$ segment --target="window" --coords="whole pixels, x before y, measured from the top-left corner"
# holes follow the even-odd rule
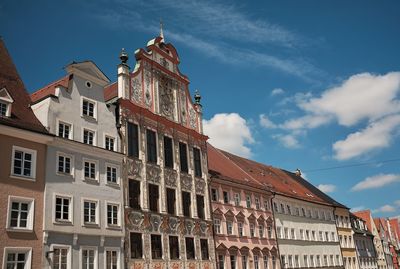
[[[142,240],[142,234],[138,233],[132,233],[131,231],[130,236],[130,245],[131,255],[131,259],[141,259],[143,255]]]
[[[330,266],[334,266],[334,256],[332,255],[330,255]]]
[[[320,255],[317,255],[316,258],[317,267],[320,267],[321,265]]]
[[[228,221],[226,222],[227,228],[227,233],[228,235],[232,235],[233,231],[233,225],[232,221]]]
[[[300,214],[299,208],[297,207],[295,207],[295,216],[299,216]]]
[[[236,269],[236,256],[234,255],[230,255],[230,257],[231,269]]]
[[[53,250],[53,264],[52,269],[63,269],[68,268],[69,261],[69,248],[67,247],[54,247]]]
[[[107,224],[110,226],[120,226],[119,221],[119,205],[117,204],[108,203],[107,206]]]
[[[149,198],[148,196],[150,210],[154,212],[158,212],[159,202],[159,189],[158,185],[150,184],[148,184]]]
[[[98,202],[96,201],[90,201],[86,200],[85,202],[84,200],[83,210],[83,214],[84,224],[97,224],[97,206]]]
[[[329,233],[327,232],[325,232],[325,240],[329,242]]]
[[[191,217],[191,194],[188,192],[182,191],[182,202],[183,212],[184,216],[189,217]]]
[[[285,213],[285,209],[284,204],[281,204],[281,213],[284,214]]]
[[[270,238],[271,240],[272,236],[272,227],[271,223],[268,223],[267,226],[267,232],[268,238]]]
[[[66,174],[70,175],[71,173],[71,163],[72,165],[71,157],[72,156],[61,153],[58,153],[58,157],[57,155],[58,161],[58,165],[57,172],[61,174]]]
[[[4,248],[4,256],[3,260],[5,261],[4,267],[1,268],[13,269],[26,268],[31,268],[31,248]]]
[[[85,160],[84,163],[84,178],[86,179],[93,180],[97,180],[96,177],[96,163],[95,161]]]
[[[288,266],[289,268],[293,268],[293,260],[292,255],[288,255]]]
[[[115,138],[109,136],[105,136],[105,149],[112,151],[116,150],[115,149]]]
[[[263,257],[264,269],[268,269],[269,268],[268,263],[269,263],[269,259],[268,255],[264,255]]]
[[[339,266],[341,265],[340,259],[339,255],[336,255],[336,265]]]
[[[262,238],[264,237],[264,226],[263,225],[259,225],[259,237]]]
[[[35,178],[36,156],[36,151],[28,149],[15,146],[13,146],[13,154],[12,169],[12,173],[14,176],[18,176],[31,178]]]
[[[321,231],[319,231],[319,239],[320,241],[324,241],[323,234],[323,232]]]
[[[289,233],[288,228],[284,228],[284,237],[285,239],[289,239]]]
[[[283,268],[287,268],[286,259],[285,255],[281,255],[281,263],[283,267]]]
[[[250,224],[250,236],[253,237],[255,236],[255,229],[254,224]]]
[[[7,110],[7,104],[2,102],[0,102],[0,116],[6,116],[8,108]]]
[[[193,148],[194,165],[195,175],[197,177],[202,177],[201,157],[201,153],[199,149],[197,148]]]
[[[166,167],[173,168],[173,147],[172,138],[168,137],[169,136],[164,136],[164,166]]]
[[[82,269],[94,269],[97,264],[96,265],[96,261],[97,257],[96,256],[97,252],[95,248],[82,248],[81,253],[81,255]]]
[[[303,240],[304,240],[304,230],[302,229],[300,229],[300,239]]]
[[[238,222],[238,234],[241,238],[243,235],[243,223],[242,222]]]
[[[255,255],[253,256],[254,260],[254,269],[259,269],[259,259],[257,255]]]
[[[242,269],[247,269],[247,265],[248,261],[246,260],[248,260],[246,255],[242,255]]]
[[[218,255],[218,269],[224,269],[224,256],[222,255]]]
[[[314,231],[312,231],[312,235],[311,239],[313,240],[317,240],[316,236],[316,232]]]
[[[229,196],[229,195],[228,191],[223,191],[223,195],[224,203],[229,203],[229,199],[230,201]]]
[[[117,174],[117,167],[109,165],[106,165],[106,179],[108,184],[119,184]]]
[[[82,115],[90,117],[95,118],[95,105],[96,103],[87,99],[82,99]]]
[[[331,241],[335,241],[335,233],[333,232],[331,232]]]
[[[95,133],[96,132],[86,129],[84,129],[83,132],[83,143],[85,144],[94,145]]]
[[[304,239],[309,240],[310,240],[310,234],[309,230],[306,230],[306,238]]]
[[[118,264],[119,258],[119,254],[117,250],[106,250],[106,269],[117,269],[119,268]]]
[[[207,260],[209,259],[208,244],[208,240],[206,239],[200,239],[201,252],[201,256],[203,260]]]
[[[58,136],[63,138],[70,139],[72,138],[72,125],[64,122],[59,121],[58,126]]]
[[[292,213],[291,214],[291,209],[290,205],[287,205],[287,214],[291,215]]]
[[[9,196],[8,209],[8,217],[7,228],[13,230],[32,230],[33,228],[34,203],[34,199],[26,198],[21,197]]]
[[[138,158],[139,156],[139,140],[138,129],[138,125],[137,125],[130,122],[128,124],[128,156],[130,157],[134,157]]]
[[[239,193],[235,193],[234,196],[234,200],[235,206],[240,206],[240,194]]]
[[[299,268],[300,266],[299,260],[299,256],[297,255],[295,255],[294,258],[294,266],[295,268]]]
[[[176,236],[169,236],[169,241],[170,259],[173,260],[178,260],[179,258],[179,244],[178,237]]]
[[[268,202],[267,198],[264,198],[264,206],[265,210],[268,210],[266,211],[270,210],[269,200]]]
[[[311,267],[315,267],[314,256],[312,255],[310,255],[310,265]]]
[[[258,197],[256,197],[255,200],[255,205],[257,210],[261,209],[260,208],[260,202]]]
[[[306,255],[303,256],[304,262],[304,267],[309,267],[308,256]]]
[[[135,180],[129,180],[129,206],[134,209],[140,209],[140,182]]]
[[[203,219],[205,218],[204,207],[204,197],[201,195],[196,195],[197,208],[197,212],[198,218]]]
[[[218,219],[214,219],[214,225],[215,233],[217,234],[221,234],[220,225],[220,220]]]
[[[170,214],[175,215],[175,206],[176,198],[175,189],[173,189],[167,188],[167,212]]]
[[[157,163],[157,152],[156,137],[156,133],[153,131],[148,129],[146,130],[147,140],[147,161],[151,163]]]
[[[180,162],[180,168],[181,172],[189,173],[188,172],[188,168],[187,151],[187,147],[185,143],[179,142],[179,146]]]
[[[212,201],[216,201],[214,202],[218,201],[218,194],[217,189],[212,188],[211,191],[211,197]]]
[[[295,229],[293,227],[291,230],[291,239],[296,239],[295,233]]]
[[[71,218],[72,198],[68,197],[56,196],[55,200],[55,220],[58,221],[71,221]]]
[[[279,211],[278,206],[276,202],[273,202],[274,211],[277,212]]]
[[[162,248],[161,235],[156,235],[152,234],[151,237],[151,243],[152,259],[162,259]]]
[[[304,208],[301,208],[302,216],[306,217],[306,212]]]
[[[186,237],[185,239],[186,251],[186,255],[187,259],[195,259],[195,254],[194,243],[194,239],[189,237]]]
[[[323,258],[323,264],[324,266],[328,266],[328,262],[327,255],[324,255]]]
[[[246,195],[246,204],[247,208],[250,208],[251,206],[251,196],[250,195]]]
[[[273,255],[272,258],[272,269],[276,269],[276,256]]]
[[[277,234],[278,238],[282,238],[282,234],[281,227],[277,227]]]

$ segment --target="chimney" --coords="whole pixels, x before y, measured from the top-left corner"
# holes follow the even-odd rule
[[[297,168],[295,171],[296,176],[301,176],[302,175],[301,170]]]
[[[128,99],[129,97],[129,72],[130,68],[127,63],[128,59],[129,59],[128,55],[124,49],[123,47],[119,56],[121,62],[118,66],[118,98]]]

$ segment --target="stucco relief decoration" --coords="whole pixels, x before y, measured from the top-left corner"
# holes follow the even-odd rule
[[[160,79],[159,85],[160,105],[160,110],[163,115],[169,118],[172,118],[174,113],[174,97],[172,85],[172,80],[164,76],[163,75]]]
[[[189,124],[191,128],[196,129],[197,125],[196,113],[194,109],[193,108],[192,106],[189,110]]]
[[[182,174],[181,177],[181,183],[182,189],[184,189],[190,191],[191,191],[192,185],[192,178],[188,175]]]
[[[160,64],[164,67],[168,69],[169,67],[169,63],[165,58],[161,57],[160,60]]]
[[[180,269],[180,264],[178,263],[172,263],[171,268],[172,269]]]
[[[189,269],[195,269],[196,267],[195,263],[191,262],[189,264]]]
[[[140,224],[142,224],[141,227],[142,230],[149,230],[151,227],[150,219],[150,215],[149,213],[145,213],[144,215],[143,222]]]
[[[203,269],[210,269],[210,265],[207,263],[205,263],[203,267]]]
[[[202,234],[205,235],[206,235],[207,230],[208,226],[206,222],[201,222],[200,225],[200,229]]]
[[[136,262],[135,262],[131,268],[134,269],[143,269],[144,268],[142,263]]]
[[[164,170],[164,177],[166,185],[170,187],[176,187],[177,179],[177,174],[174,170],[166,168]]]
[[[170,218],[169,221],[169,227],[171,230],[172,231],[176,231],[178,227],[179,223],[179,220],[176,218]]]
[[[131,178],[136,179],[140,179],[141,177],[142,166],[142,162],[140,160],[136,159],[129,159],[128,157],[127,161],[128,165],[128,176]]]
[[[163,264],[159,263],[155,263],[152,268],[155,269],[163,269]]]
[[[210,223],[207,224],[208,229],[207,230],[208,236],[213,236],[213,225]]]
[[[128,228],[139,228],[143,220],[143,216],[142,213],[137,212],[133,211],[130,211],[127,215],[128,219],[127,224]]]
[[[152,103],[152,97],[150,89],[151,77],[151,75],[149,71],[145,70],[144,72],[145,80],[145,102],[146,106],[150,107]]]
[[[131,95],[133,99],[136,103],[140,103],[142,100],[142,86],[138,78],[136,76],[134,79],[133,77],[131,81],[132,87],[132,91]]]
[[[201,232],[200,221],[195,221],[194,223],[193,234],[199,236],[201,235]]]
[[[195,223],[194,222],[190,220],[186,220],[185,222],[186,230],[187,235],[189,235],[193,234],[193,230],[195,226]]]
[[[152,231],[159,231],[160,226],[161,224],[161,220],[160,216],[156,215],[152,215],[150,218],[151,225],[152,227]]]
[[[169,233],[170,228],[169,227],[169,218],[168,216],[164,216],[163,215],[161,224],[160,228],[161,226],[161,231],[165,233]]]
[[[180,102],[181,114],[181,118],[182,124],[186,125],[187,121],[186,101],[186,96],[184,87],[182,86],[180,93]]]
[[[155,183],[159,183],[161,179],[161,170],[159,166],[151,164],[147,164],[146,167],[146,174],[147,180],[151,181]]]
[[[185,235],[186,231],[185,223],[185,219],[183,217],[179,219],[178,229],[180,234],[183,235]]]
[[[197,193],[201,193],[203,194],[204,192],[206,183],[205,183],[204,179],[200,178],[195,178],[196,184],[196,191]]]

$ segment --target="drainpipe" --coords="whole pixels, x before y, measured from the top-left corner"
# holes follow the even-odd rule
[[[276,193],[274,192],[272,192],[271,206],[273,219],[274,225],[275,234],[277,250],[277,257],[275,258],[279,259],[280,267],[282,269],[284,268],[284,264],[283,266],[282,262],[280,255],[280,252],[278,240],[278,236],[276,226],[275,212],[273,204],[273,201],[275,197]]]

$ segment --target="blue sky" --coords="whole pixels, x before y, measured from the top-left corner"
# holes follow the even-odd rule
[[[307,179],[327,192],[339,201],[352,208],[371,208],[376,216],[400,216],[400,145],[399,141],[400,129],[400,29],[400,1],[286,1],[257,3],[250,1],[171,1],[148,0],[80,1],[7,1],[0,2],[0,31],[29,91],[33,91],[64,75],[63,67],[71,61],[92,60],[115,82],[119,51],[123,46],[130,54],[130,65],[134,67],[133,52],[158,34],[160,17],[164,23],[165,39],[177,48],[181,61],[180,70],[190,78],[192,93],[196,88],[201,92],[204,109],[205,129],[214,145],[252,159],[289,170],[301,169]],[[334,167],[342,168],[319,170]]]

